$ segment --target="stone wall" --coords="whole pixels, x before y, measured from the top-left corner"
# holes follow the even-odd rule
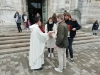
[[[75,19],[79,20],[81,24],[93,23],[94,21],[94,20],[98,19],[99,21],[100,17],[100,1],[92,0],[48,0],[48,10],[47,8],[48,12],[48,18],[52,16],[53,13],[58,13],[56,14],[63,13],[65,9],[66,10],[69,12],[71,12],[73,17],[75,17]],[[0,0],[0,21],[3,20],[3,22],[4,20],[3,25],[15,25],[15,21],[13,17],[16,11],[18,11],[22,16],[22,14],[24,11],[27,12],[27,4],[26,0]],[[76,12],[75,10],[79,10],[79,13],[78,11]],[[1,26],[2,24],[3,23],[0,23]]]
[[[100,18],[100,1],[98,0],[99,1],[93,0],[86,0],[82,1],[84,0],[79,0],[78,7],[79,10],[81,14],[81,22],[82,26],[84,24],[92,24],[95,20],[99,20]]]
[[[13,15],[14,17],[15,12],[18,11],[21,15],[22,13],[22,6],[21,2],[22,4],[21,0],[0,0],[0,21],[3,20],[3,24],[4,25],[15,25],[15,21]],[[0,23],[1,26],[2,24],[2,23]]]

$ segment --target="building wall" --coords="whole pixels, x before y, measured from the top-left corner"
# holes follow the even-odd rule
[[[78,7],[78,8],[81,13],[81,24],[83,25],[84,24],[88,24],[92,23],[96,20],[99,20],[100,18],[100,0],[86,0],[82,1],[84,0],[79,0]]]
[[[16,11],[19,11],[19,13],[22,13],[22,4],[21,0],[0,0],[0,21],[3,20],[4,21],[4,25],[15,25],[15,21],[13,17]],[[0,23],[1,26],[3,24],[1,23]]]
[[[57,13],[57,14],[65,12],[63,11],[66,10],[72,14],[72,18],[73,17],[78,20],[81,24],[91,23],[95,20],[98,19],[99,21],[100,17],[100,0],[48,0],[48,10],[47,8],[48,12],[47,11],[48,15],[48,18],[52,16],[54,12],[55,13]],[[0,0],[0,22],[1,20],[5,21],[4,24],[5,25],[13,25],[13,26],[15,25],[15,21],[13,17],[16,11],[18,11],[22,16],[22,14],[24,11],[27,12],[27,4],[26,0]],[[1,26],[3,24],[1,23],[0,23]]]

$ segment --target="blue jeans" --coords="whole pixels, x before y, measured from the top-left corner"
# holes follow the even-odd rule
[[[97,33],[98,30],[93,30],[93,33]]]
[[[67,49],[66,47],[66,57],[68,57],[68,51],[69,49],[70,57],[71,58],[73,58],[73,51],[72,47],[73,39],[75,38],[72,38],[68,37],[69,45]]]

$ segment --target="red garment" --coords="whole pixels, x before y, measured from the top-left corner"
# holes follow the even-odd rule
[[[39,26],[40,30],[44,33],[45,33],[44,27],[42,26],[43,25]]]
[[[68,31],[70,31],[71,27],[71,25],[68,25]]]

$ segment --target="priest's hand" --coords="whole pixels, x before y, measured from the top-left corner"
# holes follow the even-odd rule
[[[52,34],[49,34],[49,37],[52,38],[53,38]]]

